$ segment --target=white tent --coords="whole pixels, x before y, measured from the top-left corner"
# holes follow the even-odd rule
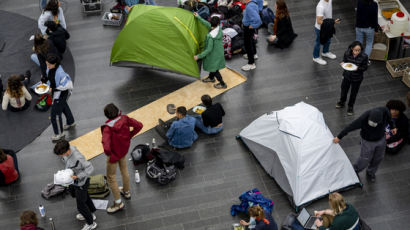
[[[314,200],[327,195],[328,193],[341,190],[361,184],[352,166],[343,149],[339,145],[332,142],[333,136],[325,123],[322,113],[316,108],[303,102],[301,102],[293,106],[287,107],[279,111],[275,111],[265,114],[258,118],[240,132],[240,138],[247,146],[258,160],[267,173],[274,178],[277,183],[288,195],[292,200],[293,205],[297,208]]]

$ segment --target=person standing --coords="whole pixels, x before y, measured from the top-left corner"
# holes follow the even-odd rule
[[[320,38],[320,34],[321,26],[324,20],[327,19],[331,19],[332,17],[332,1],[334,0],[320,0],[316,8],[316,9],[315,32],[316,36],[313,53],[313,61],[321,65],[325,65],[328,63],[320,57],[322,56],[322,57],[326,57],[330,59],[336,59],[336,55],[330,52],[329,49],[331,41],[330,37],[329,39],[323,46],[323,51],[321,56],[320,55],[320,45],[321,47]],[[336,19],[334,23],[340,23],[340,19]]]
[[[378,27],[378,4],[373,0],[358,0],[357,4],[356,21],[356,41],[360,41],[363,45],[364,39],[366,36],[366,46],[364,51],[369,57],[371,52],[374,38],[374,34]]]
[[[243,16],[242,22],[244,30],[244,42],[246,53],[244,56],[245,59],[248,59],[248,63],[241,68],[243,71],[247,71],[252,70],[256,68],[255,61],[258,57],[256,53],[256,45],[254,37],[256,30],[262,23],[259,13],[259,9],[256,0],[243,0],[246,5],[246,7],[244,11]]]
[[[75,196],[77,205],[77,209],[79,213],[76,216],[77,220],[86,220],[86,223],[82,229],[83,230],[91,230],[97,228],[96,217],[94,213],[96,210],[92,200],[89,195],[88,190],[90,180],[89,178],[94,169],[91,163],[85,159],[85,157],[78,151],[76,147],[70,145],[68,141],[64,140],[59,140],[61,141],[57,142],[54,148],[54,153],[62,158],[65,163],[65,169],[71,169],[75,174],[71,177],[75,182],[69,186]]]
[[[203,83],[211,82],[215,82],[215,76],[219,83],[213,85],[218,89],[223,89],[228,88],[226,84],[223,80],[219,70],[225,68],[225,64],[224,49],[222,42],[223,33],[220,27],[220,18],[215,16],[210,19],[210,23],[206,21],[195,12],[194,15],[201,23],[207,27],[210,31],[206,37],[204,50],[199,54],[194,56],[194,60],[203,59],[203,66],[204,70],[210,72],[209,77],[202,80]]]
[[[380,164],[384,158],[386,146],[385,131],[385,127],[389,124],[392,134],[396,135],[397,131],[396,127],[390,115],[390,113],[387,107],[377,107],[365,112],[339,133],[333,140],[336,145],[339,141],[350,132],[354,130],[360,129],[361,143],[361,151],[360,156],[354,165],[354,170],[358,173],[365,169],[367,166],[367,176],[372,183],[376,180],[375,174]]]
[[[76,125],[73,115],[67,101],[73,87],[72,81],[69,75],[65,72],[60,64],[60,59],[56,54],[51,54],[47,56],[46,64],[47,66],[47,78],[41,78],[42,83],[49,82],[50,88],[50,92],[52,93],[53,103],[51,107],[51,121],[53,129],[55,135],[50,138],[54,141],[57,141],[65,137],[64,130],[68,130]],[[66,125],[63,126],[62,114],[64,114],[66,118]],[[59,121],[57,125],[57,117]]]
[[[122,115],[118,108],[112,103],[105,106],[104,113],[108,119],[102,127],[101,125],[102,141],[104,152],[107,156],[107,164],[106,168],[107,182],[112,191],[115,200],[113,205],[107,209],[107,213],[114,213],[123,209],[125,204],[121,200],[121,194],[127,199],[131,199],[130,186],[130,180],[127,165],[126,155],[129,149],[131,138],[135,135],[142,129],[143,125],[142,123],[126,115]],[[118,187],[116,179],[116,173],[117,165],[119,166],[123,183],[123,187]]]
[[[357,66],[357,69],[353,71],[348,70],[344,70],[343,74],[343,78],[341,86],[341,94],[339,102],[338,101],[335,108],[344,108],[346,100],[349,89],[351,88],[350,94],[350,98],[348,104],[347,115],[352,116],[354,112],[353,108],[361,83],[363,80],[363,73],[367,70],[368,66],[368,57],[363,51],[363,45],[358,41],[354,41],[349,47],[345,53],[341,65],[345,63],[351,63]]]

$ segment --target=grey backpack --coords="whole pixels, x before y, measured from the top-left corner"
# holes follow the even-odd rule
[[[68,190],[67,187],[66,187],[52,183],[50,183],[45,186],[41,192],[41,196],[45,199],[49,199],[58,195],[63,195],[63,197],[64,197]]]

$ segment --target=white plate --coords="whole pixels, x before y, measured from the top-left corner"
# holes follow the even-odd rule
[[[197,113],[198,114],[204,113],[203,112],[207,109],[203,106],[196,106],[194,107],[193,108],[193,112]],[[201,112],[196,112],[197,109],[204,110]]]
[[[41,95],[49,92],[50,87],[46,84],[41,84],[38,86],[42,85],[45,85],[46,86],[45,90],[40,90],[42,89],[37,87],[39,86],[35,87],[34,89],[35,93]]]
[[[342,65],[342,68],[348,71],[356,71],[358,68],[358,66],[352,63],[345,63]],[[352,67],[347,67],[349,66],[346,66],[350,64],[351,66]]]

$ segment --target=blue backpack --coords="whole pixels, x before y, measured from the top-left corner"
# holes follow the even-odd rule
[[[273,11],[269,8],[268,7],[263,9],[261,14],[262,16],[262,22],[266,25],[264,26],[268,26],[270,22],[271,23],[274,23],[275,15]]]

